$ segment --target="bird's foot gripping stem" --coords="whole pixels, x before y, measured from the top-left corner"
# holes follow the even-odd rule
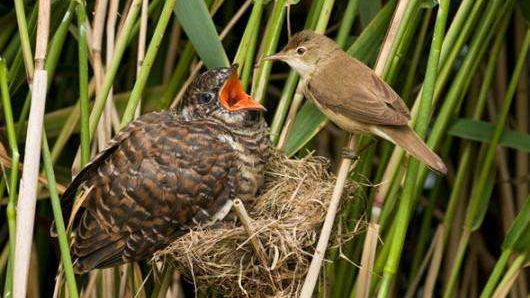
[[[347,147],[343,147],[341,150],[341,157],[346,159],[350,159],[354,161],[358,160],[361,153],[375,143],[372,139],[366,144],[358,149],[354,149]]]
[[[350,159],[353,161],[355,161],[359,159],[359,156],[356,149],[349,148],[347,147],[343,147],[341,150],[341,157],[345,159]]]

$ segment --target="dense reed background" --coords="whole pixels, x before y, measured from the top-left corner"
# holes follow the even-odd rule
[[[92,272],[88,277],[74,277],[58,198],[74,172],[82,166],[124,125],[140,113],[169,108],[179,100],[190,79],[203,67],[225,66],[237,61],[245,89],[269,108],[265,116],[270,126],[272,143],[290,156],[302,156],[311,151],[332,159],[332,172],[339,169],[341,148],[348,144],[348,135],[326,120],[313,104],[303,99],[297,75],[282,64],[260,63],[260,58],[278,51],[291,33],[307,27],[335,39],[349,54],[373,67],[401,96],[413,110],[413,125],[448,164],[449,176],[437,177],[416,161],[408,162],[402,151],[381,140],[362,152],[361,158],[351,168],[348,177],[361,183],[354,200],[338,213],[332,237],[357,231],[352,239],[329,249],[314,293],[319,297],[496,297],[529,298],[528,263],[530,259],[530,203],[528,199],[530,138],[528,134],[529,90],[530,1],[505,0],[298,0],[122,0],[17,0],[0,2],[0,51],[1,129],[0,158],[2,169],[0,208],[0,289],[5,297],[23,297],[27,278],[27,297],[52,297],[54,292],[62,297],[182,297],[179,274],[153,273],[145,263]],[[54,219],[59,238],[51,238],[49,231]],[[214,289],[199,296],[216,297]],[[359,148],[372,138],[360,138]],[[395,29],[385,38],[389,26]],[[57,273],[62,282],[55,284]]]

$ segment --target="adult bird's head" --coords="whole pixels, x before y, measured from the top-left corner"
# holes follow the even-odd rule
[[[265,111],[264,107],[253,99],[244,91],[237,74],[237,65],[227,68],[214,68],[206,71],[198,76],[187,89],[183,99],[178,108],[182,117],[189,120],[205,118],[213,118],[229,124],[250,125],[257,121],[260,115],[260,111]]]
[[[324,64],[336,55],[336,50],[340,50],[339,46],[332,40],[321,34],[319,34],[309,30],[304,30],[293,35],[286,46],[278,53],[262,58],[265,60],[280,60],[285,62],[288,64],[303,77],[310,76],[319,67]]]

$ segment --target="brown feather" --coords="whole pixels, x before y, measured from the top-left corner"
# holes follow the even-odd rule
[[[319,67],[311,76],[308,82],[308,92],[312,93],[315,100],[324,107],[366,124],[397,125],[406,125],[411,116],[408,109],[397,94],[369,68],[362,63],[341,51],[325,65]]]
[[[183,121],[171,112],[157,112],[142,116],[124,129],[111,143],[111,147],[95,158],[73,181],[69,193],[75,193],[74,187],[82,185],[89,190],[74,225],[75,234],[72,246],[76,272],[81,273],[97,268],[113,266],[117,264],[145,259],[196,225],[207,221],[230,199],[237,195],[242,198],[253,197],[261,179],[253,180],[253,173],[260,173],[265,159],[256,158],[255,171],[245,176],[241,169],[245,167],[241,162],[240,154],[250,154],[235,150],[231,144],[219,137],[228,135],[234,142],[238,142],[238,136],[221,124],[205,120]],[[262,141],[255,143],[248,141],[247,147],[254,145],[256,153],[263,148]],[[265,134],[255,136],[267,140]]]
[[[380,126],[375,129],[380,131],[389,138],[393,142],[404,149],[409,154],[416,158],[436,172],[443,175],[447,174],[447,169],[445,165],[438,155],[432,151],[416,133],[409,126]]]

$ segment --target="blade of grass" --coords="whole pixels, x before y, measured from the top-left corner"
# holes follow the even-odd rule
[[[206,5],[204,1],[186,0],[178,0],[174,7],[174,11],[184,31],[193,44],[196,51],[207,67],[225,67],[229,65],[228,59],[209,13]]]
[[[488,122],[476,120],[462,118],[455,120],[448,130],[448,134],[470,140],[485,143],[491,143],[494,130],[494,125]],[[504,128],[501,134],[498,145],[501,146],[515,149],[521,152],[530,152],[530,135],[517,131]]]

